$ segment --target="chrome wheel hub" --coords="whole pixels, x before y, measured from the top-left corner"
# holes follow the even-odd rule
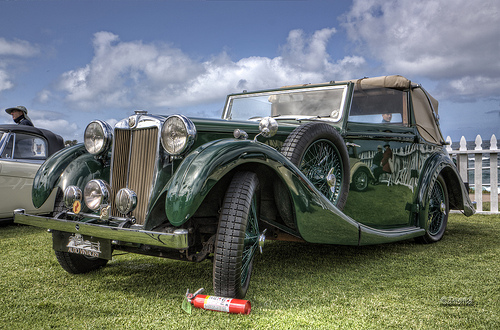
[[[337,179],[334,173],[334,168],[331,168],[326,177],[326,180],[329,186],[331,191],[334,192],[335,192],[336,182],[337,184]]]

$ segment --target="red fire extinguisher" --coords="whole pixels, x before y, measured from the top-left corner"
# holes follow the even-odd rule
[[[242,314],[249,314],[251,310],[251,305],[250,301],[246,300],[206,295],[199,294],[205,290],[202,288],[191,294],[188,289],[186,295],[186,299],[189,304],[195,307],[204,309],[209,310],[225,312],[229,313]]]

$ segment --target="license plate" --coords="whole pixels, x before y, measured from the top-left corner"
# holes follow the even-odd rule
[[[53,249],[57,251],[67,252],[92,257],[111,260],[112,256],[111,240],[77,234],[53,231]]]

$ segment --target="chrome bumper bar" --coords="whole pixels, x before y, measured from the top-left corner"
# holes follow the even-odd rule
[[[26,214],[24,209],[14,210],[14,222],[16,223],[65,232],[74,233],[78,233],[84,235],[132,243],[143,244],[175,249],[188,249],[188,229],[177,229],[172,233],[155,232],[129,228],[123,228],[113,227],[89,223],[79,222],[68,220],[56,219],[48,217],[38,216]]]

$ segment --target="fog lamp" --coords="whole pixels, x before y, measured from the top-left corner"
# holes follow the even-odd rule
[[[69,209],[72,209],[75,202],[76,201],[80,202],[81,204],[82,198],[82,192],[80,188],[76,186],[68,186],[64,191],[63,199],[64,201],[64,206]]]
[[[110,199],[110,192],[111,190],[109,186],[106,182],[102,180],[95,179],[88,182],[84,189],[84,200],[87,207],[94,211],[98,211],[103,206],[108,206]]]
[[[137,196],[135,192],[130,189],[126,188],[121,188],[118,192],[115,199],[116,208],[120,213],[125,215],[131,212],[136,208],[137,204]]]

